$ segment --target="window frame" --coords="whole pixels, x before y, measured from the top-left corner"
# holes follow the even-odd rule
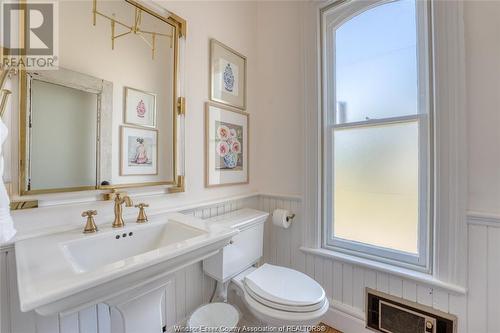
[[[336,107],[335,84],[335,30],[350,19],[373,8],[393,2],[398,0],[375,0],[373,1],[338,1],[320,10],[320,23],[321,67],[322,87],[321,91],[322,109],[321,115],[322,143],[322,214],[323,218],[322,229],[322,247],[327,249],[428,273],[431,273],[432,259],[433,202],[434,198],[433,189],[434,155],[432,75],[431,11],[430,2],[416,1],[418,86],[418,114],[336,124],[334,119]],[[367,128],[371,126],[399,123],[408,123],[414,121],[418,123],[419,143],[419,201],[418,254],[412,254],[400,251],[334,237],[333,204],[333,163],[334,159],[333,140],[333,131],[357,128]]]

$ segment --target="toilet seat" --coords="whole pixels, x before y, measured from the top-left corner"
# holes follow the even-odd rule
[[[326,297],[324,290],[317,282],[305,274],[289,268],[265,264],[245,276],[244,281],[245,290],[254,298],[264,304],[268,304],[269,306],[289,311],[302,312],[313,311],[321,307]]]

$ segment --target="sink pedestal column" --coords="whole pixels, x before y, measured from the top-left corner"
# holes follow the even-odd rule
[[[106,302],[110,305],[111,317],[111,333],[161,333],[163,325],[162,320],[162,299],[165,294],[165,286],[141,295],[130,295],[130,298],[121,302]]]

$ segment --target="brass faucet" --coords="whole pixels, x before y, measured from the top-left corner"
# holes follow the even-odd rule
[[[114,221],[112,225],[113,228],[120,228],[124,226],[125,224],[122,215],[122,204],[125,203],[126,207],[132,207],[133,204],[132,201],[128,195],[125,195],[119,192],[117,192],[114,196],[114,212],[115,216]]]

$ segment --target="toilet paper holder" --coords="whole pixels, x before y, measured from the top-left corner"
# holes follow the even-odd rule
[[[294,219],[296,215],[297,214],[291,213],[290,214],[286,216],[286,221],[288,222]],[[273,214],[270,215],[273,216]]]

